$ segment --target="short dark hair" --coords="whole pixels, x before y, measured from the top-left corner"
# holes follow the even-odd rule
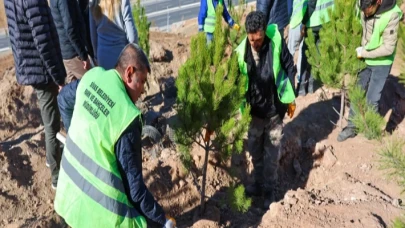
[[[360,2],[360,6],[361,10],[364,10],[371,6],[376,4],[377,2],[377,0],[361,0]]]
[[[151,70],[150,65],[148,59],[146,55],[143,51],[138,45],[134,43],[131,43],[126,45],[120,54],[118,61],[115,68],[120,71],[124,71],[129,65],[135,65],[136,68],[146,69],[150,74]]]
[[[264,13],[263,13],[259,11],[252,11],[247,15],[245,23],[245,26],[247,33],[255,33],[259,31],[265,31],[267,23],[266,22]]]

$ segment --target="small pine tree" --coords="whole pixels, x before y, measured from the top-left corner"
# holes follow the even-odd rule
[[[405,141],[397,136],[392,138],[385,141],[382,148],[381,148],[379,153],[381,157],[380,164],[381,169],[388,170],[387,175],[398,182],[399,186],[403,189],[402,192],[403,194],[405,191],[405,150],[404,144],[405,146]],[[395,219],[392,226],[394,228],[405,228],[405,217],[402,216]]]
[[[177,99],[178,109],[178,124],[175,128],[175,135],[177,144],[181,155],[181,159],[186,169],[191,170],[192,164],[192,158],[190,154],[191,147],[194,143],[202,147],[205,151],[204,163],[202,172],[201,197],[200,213],[203,213],[205,209],[205,197],[206,177],[208,164],[209,152],[217,152],[222,161],[226,160],[235,152],[239,153],[243,151],[243,137],[247,131],[250,120],[249,107],[241,116],[238,110],[244,98],[246,78],[240,75],[237,59],[237,54],[233,53],[229,56],[225,56],[225,50],[228,46],[226,40],[230,30],[222,27],[222,13],[223,6],[218,6],[216,13],[216,24],[213,41],[207,48],[205,34],[201,33],[192,39],[191,46],[191,56],[180,69],[176,84],[178,91]],[[211,140],[211,135],[215,136],[213,140]],[[238,191],[241,191],[239,186]]]
[[[342,94],[340,114],[340,123],[342,128],[342,120],[344,112],[344,96],[349,84],[353,81],[359,70],[363,68],[365,64],[357,58],[355,50],[361,43],[362,32],[362,28],[355,10],[346,10],[349,9],[355,9],[356,5],[356,0],[335,0],[334,10],[329,12],[330,22],[320,30],[320,37],[321,41],[319,45],[319,54],[315,42],[315,38],[312,30],[308,30],[308,36],[305,41],[308,46],[307,52],[308,60],[312,67],[311,72],[314,78],[320,81],[328,87],[340,89]]]
[[[384,143],[384,147],[380,150],[381,160],[381,169],[390,170],[387,175],[396,179],[401,187],[403,188],[402,193],[405,193],[405,152],[404,148],[405,142],[403,139],[398,138],[394,138]],[[401,22],[398,33],[398,55],[404,62],[405,58],[405,25]],[[405,216],[402,216],[395,219],[392,226],[394,228],[405,228]],[[402,72],[400,76],[401,82],[405,85],[405,68],[403,65]]]
[[[352,120],[358,130],[358,133],[364,133],[368,139],[380,138],[382,131],[383,119],[376,113],[374,108],[367,104],[365,94],[356,84],[356,80],[358,72],[365,67],[365,63],[357,57],[355,49],[360,46],[362,35],[362,27],[357,14],[356,10],[346,10],[356,8],[356,0],[334,0],[334,9],[329,11],[330,22],[320,30],[320,35],[319,54],[315,42],[315,38],[311,30],[308,34],[306,41],[308,48],[306,53],[308,60],[312,67],[311,73],[315,79],[319,80],[327,86],[340,89],[341,91],[340,126],[342,128],[344,112],[345,93],[349,90],[349,97],[351,101],[351,107],[355,110],[355,114]]]
[[[132,12],[135,23],[138,33],[138,37],[139,45],[146,54],[148,57],[150,48],[149,43],[149,31],[151,23],[149,22],[148,21],[144,7],[140,5],[140,0],[137,0],[137,3],[135,4],[133,8],[133,12]]]
[[[243,186],[242,185],[236,186],[232,184],[228,190],[227,192],[231,208],[234,211],[240,212],[244,213],[247,212],[251,205],[251,199],[246,197],[245,194],[245,190]]]
[[[374,107],[369,104],[368,103],[365,97],[365,91],[359,86],[356,85],[350,88],[349,95],[350,93],[351,106],[355,114],[351,120],[357,128],[356,130],[360,133],[363,133],[367,139],[371,140],[372,139],[380,139],[382,135],[382,129],[385,122],[382,116],[376,111]]]
[[[245,27],[241,23],[243,15],[247,8],[247,0],[239,0],[238,3],[238,8],[237,8],[233,5],[232,0],[228,0],[228,9],[230,14],[234,20],[234,22],[240,25],[240,30],[238,31],[234,30],[230,30],[229,39],[229,43],[231,44],[233,49],[235,49],[238,45],[238,44],[242,42],[243,38],[246,37],[246,31]]]

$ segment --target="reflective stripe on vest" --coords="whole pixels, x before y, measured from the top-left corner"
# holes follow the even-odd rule
[[[279,99],[282,103],[287,104],[292,103],[295,99],[295,94],[294,89],[287,75],[283,69],[282,70],[280,59],[282,38],[279,32],[276,24],[269,24],[266,30],[266,36],[271,40],[273,61],[273,72],[275,76],[275,82]],[[245,38],[239,46],[235,50],[238,54],[238,62],[240,71],[247,79],[245,87],[245,91],[248,91],[249,83],[247,71],[247,64],[244,59],[246,50],[246,46],[247,38]]]
[[[316,7],[308,22],[307,23],[307,27],[313,27],[318,26],[325,23],[329,22],[330,20],[329,16],[328,11],[329,8],[333,9],[334,5],[334,1],[332,0],[318,0],[316,6]]]
[[[293,10],[290,22],[290,27],[292,28],[296,28],[302,21],[304,16],[307,9],[308,0],[294,0],[293,6]]]
[[[63,154],[55,199],[55,211],[64,218],[67,224],[73,228],[80,227],[116,227],[141,228],[146,227],[146,220],[132,205],[125,191],[114,150],[115,145],[122,133],[141,113],[129,98],[121,78],[116,70],[106,71],[99,66],[89,71],[79,84],[76,94],[76,100],[72,120]]]
[[[379,18],[375,19],[376,20],[373,27],[373,31],[370,40],[366,46],[365,47],[366,50],[369,51],[379,48],[383,43],[383,35],[384,31],[388,25],[392,16],[392,14],[397,13],[398,13],[401,18],[402,16],[402,12],[400,8],[396,5],[392,9],[380,15]],[[395,56],[396,50],[394,50],[393,54],[389,56],[387,56],[376,58],[366,58],[365,60],[366,64],[374,66],[377,65],[391,65],[393,62]]]

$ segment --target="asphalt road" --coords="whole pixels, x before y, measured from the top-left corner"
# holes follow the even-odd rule
[[[151,22],[153,27],[159,27],[164,30],[167,26],[167,24],[171,25],[171,24],[190,19],[195,18],[197,19],[199,11],[199,1],[191,0],[150,0],[143,4],[145,8],[146,14],[153,14],[152,16],[148,16],[148,20]],[[167,11],[167,7],[172,8],[168,14],[163,11]],[[238,0],[232,0],[235,5],[238,3]],[[192,4],[196,5],[190,8],[186,6]],[[253,2],[253,0],[248,0],[248,2]],[[181,3],[181,7],[179,7],[179,2]],[[162,13],[156,13],[160,11]]]
[[[195,18],[197,19],[199,11],[199,4],[200,0],[147,0],[145,1],[141,1],[141,4],[144,6],[146,14],[149,15],[148,19],[152,24],[153,27],[159,27],[163,30],[167,29],[167,24],[171,25],[171,24],[190,19]],[[7,37],[0,35],[0,51],[5,48],[9,47],[9,41]],[[235,5],[238,3],[238,0],[232,0]],[[248,0],[248,2],[253,2],[253,0]]]
[[[0,36],[0,50],[4,48],[10,47],[9,46],[9,38],[5,36]]]

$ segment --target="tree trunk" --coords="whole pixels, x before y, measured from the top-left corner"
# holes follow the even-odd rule
[[[340,120],[340,129],[343,130],[343,119],[344,115],[345,101],[345,90],[343,87],[341,90],[341,100],[340,115],[339,122]]]
[[[205,195],[206,183],[206,179],[208,163],[208,157],[210,149],[210,145],[209,144],[211,132],[207,130],[206,130],[204,139],[205,145],[205,155],[203,169],[203,175],[201,192],[200,211],[200,215],[202,215],[204,213],[205,209]]]

